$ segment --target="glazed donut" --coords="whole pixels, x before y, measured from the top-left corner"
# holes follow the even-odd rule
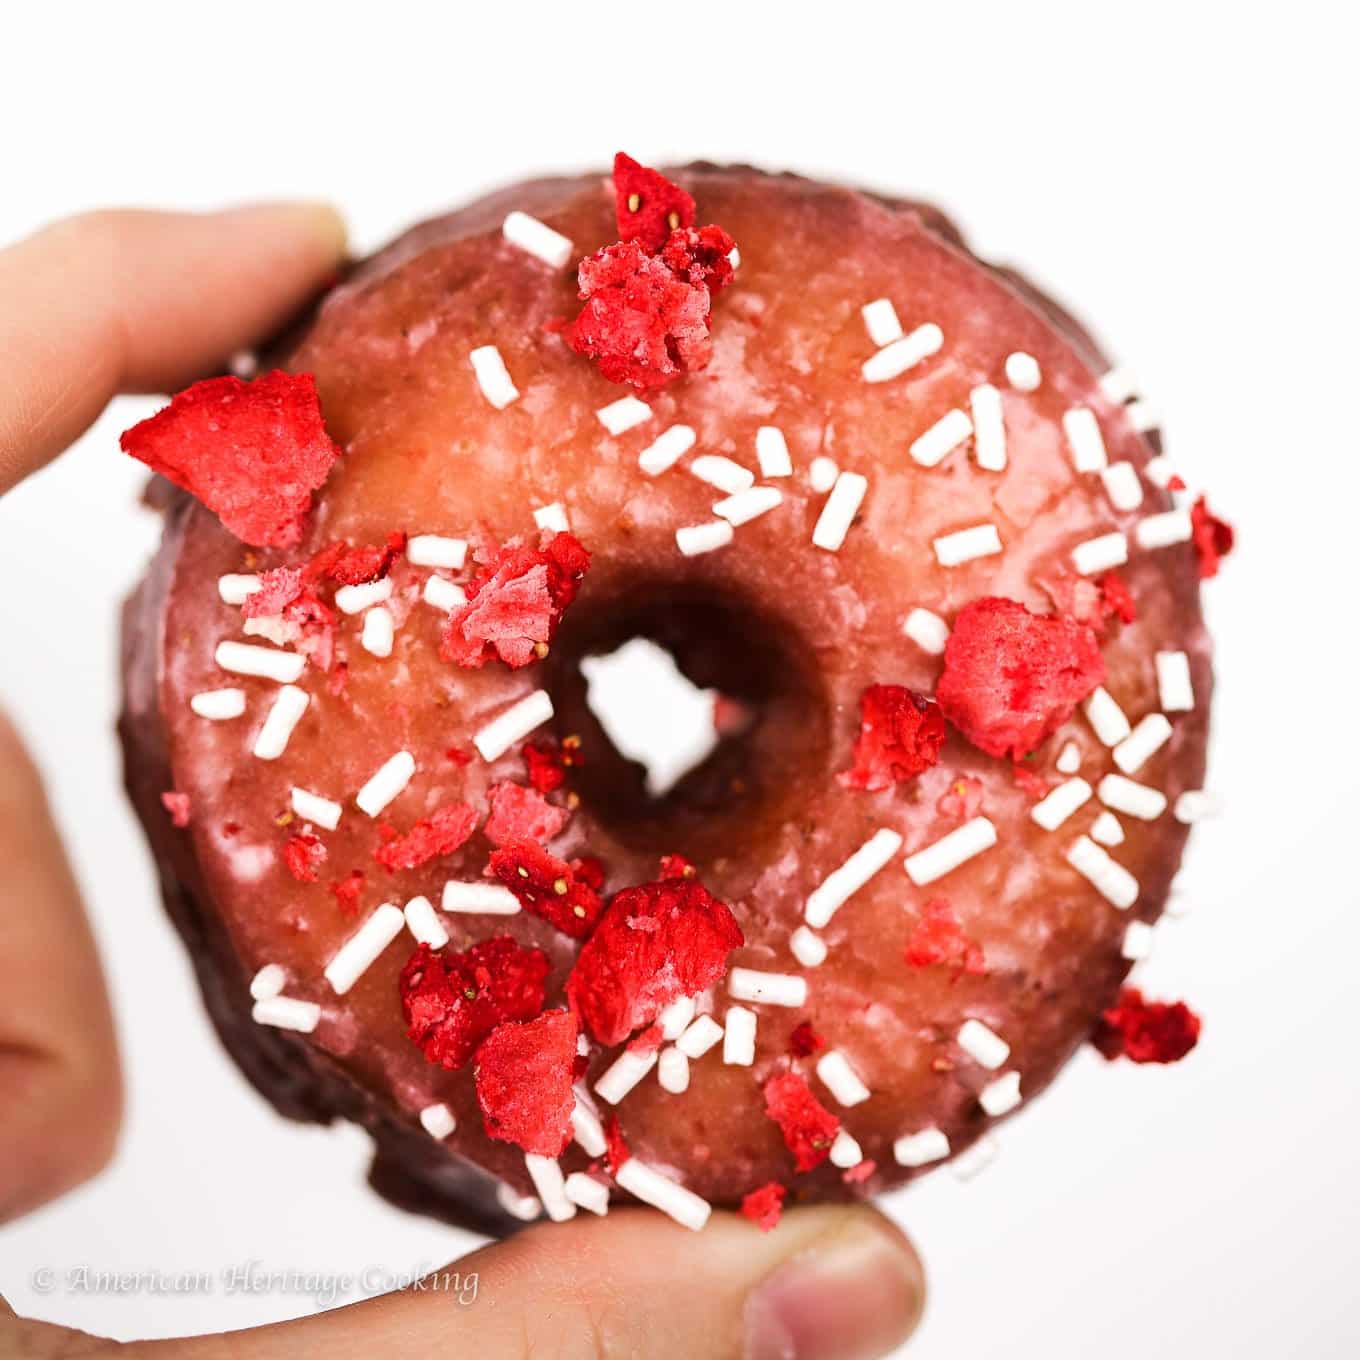
[[[938,212],[796,177],[699,164],[664,177],[620,156],[614,182],[597,176],[529,181],[412,230],[338,283],[260,377],[209,379],[124,436],[124,447],[190,493],[168,497],[163,547],[124,616],[127,779],[220,1036],[254,1083],[287,1116],[360,1121],[375,1137],[374,1184],[399,1202],[496,1232],[541,1210],[558,1218],[632,1195],[697,1228],[713,1205],[740,1205],[767,1226],[784,1200],[873,1195],[963,1152],[1043,1087],[1086,1040],[1140,1060],[1171,1060],[1194,1046],[1197,1019],[1121,986],[1162,908],[1203,793],[1212,675],[1198,589],[1231,535],[1171,474],[1143,406],[1070,318],[1015,277],[977,261]],[[581,663],[641,636],[667,650],[687,677],[740,709],[711,756],[660,797],[613,747],[588,703]]]

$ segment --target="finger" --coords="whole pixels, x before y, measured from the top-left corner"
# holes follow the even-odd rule
[[[692,1233],[651,1211],[616,1210],[605,1219],[539,1226],[427,1276],[426,1289],[405,1291],[302,1320],[223,1336],[127,1346],[121,1360],[299,1360],[323,1354],[329,1360],[369,1360],[371,1356],[439,1354],[447,1360],[592,1360],[624,1356],[660,1360],[861,1360],[883,1356],[907,1337],[919,1319],[925,1294],[921,1265],[908,1243],[883,1217],[865,1207],[827,1206],[792,1212],[768,1235],[732,1215],[715,1215],[703,1232]]]
[[[0,713],[0,1112],[0,1222],[20,1215],[96,1173],[111,1156],[120,1116],[121,1088],[113,1028],[106,992],[79,894],[46,805],[41,782],[15,730]]]
[[[137,211],[99,212],[61,221],[0,253],[0,354],[5,354],[5,398],[0,410],[0,494],[67,447],[95,418],[115,393],[173,390],[222,365],[232,353],[262,338],[284,322],[336,269],[344,250],[344,225],[331,207],[311,204],[275,204],[204,215]]]

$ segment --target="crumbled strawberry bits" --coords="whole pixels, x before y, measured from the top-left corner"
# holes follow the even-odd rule
[[[900,685],[878,684],[868,687],[860,698],[860,733],[855,742],[852,767],[837,777],[844,787],[875,792],[908,781],[936,763],[946,734],[945,723],[936,704]]]
[[[439,808],[428,817],[421,819],[405,834],[390,833],[374,850],[374,858],[385,868],[393,872],[412,869],[437,858],[451,854],[465,843],[476,829],[478,815],[475,809],[463,803],[450,803]]]
[[[180,829],[188,826],[191,819],[191,800],[189,794],[171,790],[161,793],[160,798],[161,804],[170,816],[172,825]]]
[[[313,376],[273,371],[248,383],[234,377],[208,378],[177,394],[166,408],[122,434],[120,448],[198,499],[242,542],[261,547],[292,547],[300,541],[313,493],[322,486],[341,450],[326,432]]]
[[[906,963],[912,967],[946,966],[960,973],[985,975],[987,971],[983,950],[967,935],[948,901],[944,899],[933,899],[924,905],[908,939],[905,954]]]
[[[490,810],[484,829],[485,835],[498,848],[521,839],[543,843],[559,834],[569,819],[570,812],[551,803],[532,788],[508,781],[493,786],[490,792]]]
[[[656,171],[646,167],[621,151],[616,153],[613,169],[617,225],[620,241],[639,241],[646,250],[653,252],[660,250],[675,230],[692,227],[697,213],[693,197]]]
[[[1209,511],[1205,497],[1201,495],[1191,506],[1192,540],[1198,558],[1200,579],[1210,579],[1217,575],[1221,558],[1227,555],[1232,550],[1235,540],[1235,532],[1229,524]]]
[[[739,1212],[754,1223],[763,1232],[769,1232],[779,1223],[788,1189],[777,1181],[771,1181],[750,1192],[743,1198]]]
[[[766,1114],[778,1124],[786,1145],[794,1157],[796,1170],[800,1172],[811,1171],[826,1160],[840,1127],[839,1119],[821,1105],[802,1077],[790,1071],[770,1078],[764,1086]]]
[[[1109,1060],[1123,1056],[1136,1063],[1173,1063],[1186,1056],[1197,1045],[1202,1021],[1183,1003],[1165,1003],[1146,1000],[1138,988],[1127,986],[1121,990],[1116,1005],[1105,1010],[1092,1037],[1093,1045]]]
[[[595,926],[603,906],[599,893],[602,877],[597,874],[595,861],[579,860],[569,863],[552,856],[532,839],[508,841],[491,854],[488,869],[490,874],[515,895],[524,909],[546,920],[564,933],[575,938],[584,938]]]
[[[576,1016],[564,1008],[545,1012],[530,1021],[505,1023],[497,1027],[477,1050],[474,1062],[475,1089],[488,1136],[519,1145],[526,1152],[554,1158],[562,1153],[572,1137],[571,1117],[574,1107],[573,1084],[578,1026]]]
[[[327,857],[327,850],[320,838],[310,833],[301,832],[290,836],[283,846],[283,858],[288,871],[296,880],[306,883],[318,882],[320,869]]]

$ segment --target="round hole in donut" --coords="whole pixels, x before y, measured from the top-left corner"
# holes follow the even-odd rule
[[[579,734],[587,757],[572,786],[606,830],[628,847],[656,854],[676,853],[702,861],[740,844],[746,853],[796,813],[797,802],[827,774],[829,727],[826,694],[796,622],[778,616],[739,593],[708,586],[654,580],[634,583],[609,601],[583,599],[566,617],[554,643],[547,676],[559,735]],[[591,707],[583,662],[609,656],[639,637],[668,652],[681,674],[696,688],[713,692],[719,706],[716,741],[710,753],[663,791],[649,791],[647,767],[618,751]],[[657,724],[666,722],[666,712],[658,705]]]

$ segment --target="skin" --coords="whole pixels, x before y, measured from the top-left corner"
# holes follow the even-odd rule
[[[534,1229],[463,1259],[457,1269],[480,1274],[478,1306],[448,1317],[449,1300],[435,1291],[407,1291],[300,1321],[228,1335],[122,1346],[61,1327],[19,1319],[0,1299],[0,1353],[21,1358],[121,1354],[199,1360],[420,1353],[437,1345],[445,1356],[598,1357],[870,1357],[884,1354],[914,1330],[925,1298],[921,1264],[907,1242],[883,1217],[864,1207],[825,1206],[789,1212],[776,1230],[763,1236],[743,1220],[718,1214],[703,1235],[689,1233],[657,1214],[623,1210],[602,1219]],[[330,208],[274,204],[207,216],[106,212],[57,224],[0,254],[0,347],[9,368],[0,417],[0,496],[60,453],[118,392],[171,391],[221,367],[226,356],[270,333],[325,282],[342,258],[344,228]],[[118,1059],[108,1001],[80,898],[43,796],[41,780],[13,727],[0,717],[0,1063],[0,1219],[15,1219],[100,1171],[114,1150],[121,1109]]]

